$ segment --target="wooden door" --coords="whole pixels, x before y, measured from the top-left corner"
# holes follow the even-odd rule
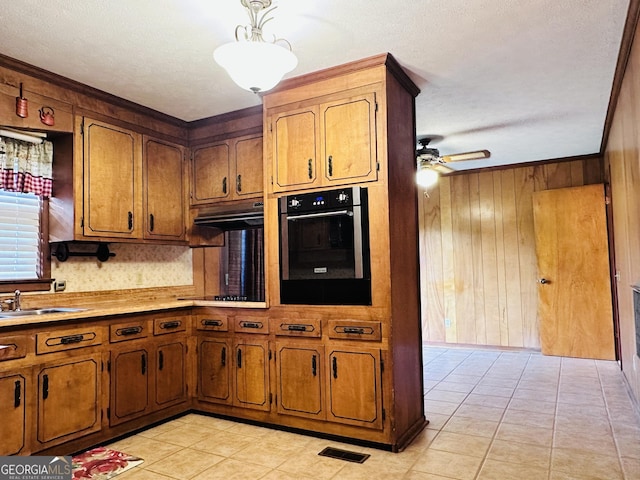
[[[167,344],[159,345],[156,352],[156,375],[155,392],[156,404],[163,407],[186,401],[186,360],[184,340],[180,340]]]
[[[263,190],[263,140],[261,135],[251,137],[238,139],[235,145],[236,171],[236,179],[235,192],[238,197],[261,197]]]
[[[317,108],[311,107],[283,113],[275,116],[271,121],[273,128],[273,169],[275,176],[273,187],[274,191],[285,191],[291,187],[302,188],[308,188],[316,185],[319,153],[319,147],[316,136],[318,119]]]
[[[332,184],[342,184],[357,181],[372,181],[377,179],[376,130],[375,114],[376,106],[374,93],[356,96],[330,103],[321,105],[322,118],[321,141],[323,149],[324,175],[325,183]]]
[[[236,341],[234,348],[235,374],[234,389],[235,395],[233,405],[265,411],[270,411],[269,378],[269,351],[267,341],[241,339]]]
[[[353,350],[347,350],[333,349],[328,357],[328,397],[329,408],[327,412],[327,419],[337,422],[379,429],[383,427],[380,358],[380,351],[371,349]]]
[[[145,225],[144,232],[144,238],[172,241],[184,241],[186,228],[185,209],[185,171],[183,159],[183,150],[181,146],[169,144],[151,139],[145,139],[143,156],[144,160],[144,166],[143,170],[145,199],[144,204]]]
[[[229,373],[231,362],[232,351],[228,339],[212,338],[201,338],[198,347],[199,391],[199,398],[203,400],[217,403],[232,404],[231,387],[231,377]]]
[[[538,272],[538,314],[540,322],[541,348],[543,354],[550,355],[613,360],[615,356],[607,228],[603,184],[543,191],[533,193],[534,218]]]
[[[191,201],[192,205],[205,204],[214,201],[224,200],[228,198],[230,194],[230,150],[227,142],[217,144],[198,147],[193,150],[192,164],[192,196]]]
[[[2,415],[3,433],[0,437],[0,455],[13,455],[21,453],[25,447],[26,420],[25,399],[25,393],[26,381],[24,376],[19,374],[4,376],[6,377],[0,378],[0,405],[2,409]]]
[[[142,238],[142,213],[141,178],[142,164],[140,135],[131,131],[93,120],[85,119],[84,126],[84,235],[91,236],[121,238]]]
[[[324,419],[323,381],[324,355],[323,346],[308,346],[284,343],[276,343],[277,397],[277,408],[279,413],[320,419]]]
[[[38,376],[37,440],[43,444],[54,442],[59,443],[97,431],[101,429],[100,400],[100,382],[101,360],[97,357],[90,358],[70,360],[69,363],[47,366],[41,369]]]
[[[110,416],[110,425],[116,425],[145,414],[149,405],[149,376],[148,369],[149,356],[147,350],[143,348],[135,348],[137,349],[112,352],[111,361],[111,393]]]

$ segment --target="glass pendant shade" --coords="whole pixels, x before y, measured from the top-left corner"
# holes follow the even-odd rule
[[[261,41],[239,41],[222,45],[214,51],[214,60],[225,69],[234,82],[242,88],[256,93],[268,90],[276,86],[285,74],[291,71],[296,67],[298,62],[296,57],[290,50],[278,45]]]
[[[435,185],[438,182],[439,174],[437,171],[427,166],[418,169],[416,177],[416,181],[418,185],[424,188],[428,188]]]

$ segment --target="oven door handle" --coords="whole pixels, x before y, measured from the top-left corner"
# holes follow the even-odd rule
[[[334,211],[315,213],[295,215],[294,216],[290,215],[287,216],[287,220],[291,221],[293,220],[313,218],[331,217],[336,216],[343,216],[345,215],[350,216],[354,215],[353,211],[349,210],[341,210],[339,211]]]

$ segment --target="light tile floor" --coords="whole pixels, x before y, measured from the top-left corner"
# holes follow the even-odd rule
[[[172,480],[256,479],[273,480],[304,479],[410,479],[583,480],[600,479],[605,480],[640,479],[640,417],[631,402],[617,364],[612,362],[542,356],[538,353],[454,348],[424,347],[425,411],[430,424],[404,452],[394,453],[263,428],[195,414],[190,414],[116,442],[110,446],[145,459],[141,466],[119,476],[117,480]],[[362,465],[316,455],[327,445],[372,455]]]

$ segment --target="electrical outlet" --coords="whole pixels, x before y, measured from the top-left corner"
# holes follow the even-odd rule
[[[66,280],[59,280],[54,283],[54,291],[57,292],[61,292],[65,290],[66,288]]]

